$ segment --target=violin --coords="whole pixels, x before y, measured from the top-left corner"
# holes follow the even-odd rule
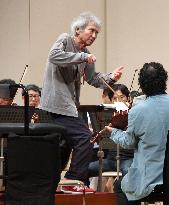
[[[128,110],[124,111],[122,111],[113,113],[112,118],[111,124],[113,128],[122,129],[120,130],[125,130],[127,129],[128,121]]]
[[[112,118],[110,123],[111,125],[111,127],[123,130],[126,130],[127,129],[128,121],[128,110],[124,110],[126,111],[122,111],[114,112],[112,114]],[[90,143],[94,144],[94,143],[99,141],[100,140],[104,137],[104,133],[105,134],[108,132],[106,128],[103,128],[101,131],[93,133],[92,137],[91,135]]]
[[[117,95],[118,99],[118,102],[114,102],[116,103],[115,107],[116,107],[117,112],[113,112],[110,124],[111,124],[110,126],[114,128],[119,128],[117,129],[125,130],[127,129],[128,121],[128,111],[130,108],[130,104],[128,104],[128,102],[123,101],[120,96]],[[102,128],[104,129],[98,132],[94,133],[93,134],[90,140],[91,143],[94,143],[100,140],[104,137],[103,135],[107,132],[108,132],[106,128]],[[116,93],[114,89],[106,82],[104,78],[101,78],[102,82],[114,93]],[[135,74],[137,70],[135,70],[134,76],[135,78]]]
[[[31,118],[31,123],[39,123],[40,122],[39,115],[37,113],[33,113],[32,117]]]

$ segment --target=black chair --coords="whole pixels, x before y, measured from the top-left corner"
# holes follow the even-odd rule
[[[7,138],[6,152],[3,152],[3,146],[1,146],[2,150],[1,149],[2,157],[6,156],[3,164],[1,163],[3,171],[0,174],[3,180],[5,179],[3,183],[5,190],[0,197],[0,203],[16,205],[54,205],[55,203],[55,192],[60,179],[61,167],[60,144],[60,138],[66,133],[66,128],[52,122],[52,119],[50,114],[42,110],[29,108],[28,116],[28,124],[25,126],[25,107],[19,106],[0,106],[0,138]],[[37,114],[40,122],[36,123],[29,123],[29,121],[34,113]]]
[[[163,174],[163,184],[161,185],[157,185],[152,193],[146,197],[140,200],[139,199],[139,204],[141,204],[141,202],[144,202],[149,204],[157,202],[163,202],[163,205],[169,205],[169,173],[169,133],[168,131],[167,139],[165,155],[164,163]]]
[[[7,149],[6,153],[7,157],[6,171],[5,176],[6,182],[5,187],[5,191],[0,199],[4,204],[19,205],[55,205],[55,191],[60,180],[60,172],[61,174],[60,165],[61,164],[60,157],[60,149],[59,144],[61,135],[65,133],[65,128],[61,126],[55,124],[49,123],[41,123],[29,124],[29,136],[24,135],[24,127],[23,123],[0,123],[0,133],[5,134],[9,132],[7,136]]]

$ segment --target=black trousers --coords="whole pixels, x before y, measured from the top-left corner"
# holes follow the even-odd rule
[[[86,181],[88,172],[88,167],[91,159],[93,146],[90,142],[91,133],[88,127],[81,117],[72,117],[61,115],[55,114],[51,114],[53,118],[58,125],[62,125],[66,127],[67,131],[66,136],[65,134],[64,138],[66,142],[72,150],[72,159],[70,165],[70,167],[65,176],[66,178],[80,180],[84,182]],[[65,154],[62,151],[63,155]],[[65,157],[61,157],[62,159]],[[64,162],[61,163],[64,164]]]
[[[140,202],[138,201],[128,201],[126,196],[122,190],[121,187],[121,183],[122,177],[120,177],[119,180],[116,181],[114,185],[114,190],[116,197],[116,204],[119,205],[140,205]]]
[[[60,159],[59,138],[55,140],[43,139],[35,139],[28,137],[30,138],[20,138],[8,139],[7,155],[8,161],[7,166],[8,174],[5,198],[7,202],[11,205],[55,205],[55,191],[60,180],[60,175],[61,171],[60,166]]]

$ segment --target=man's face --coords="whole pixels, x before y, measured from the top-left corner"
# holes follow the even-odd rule
[[[122,90],[117,90],[114,94],[112,99],[114,103],[115,102],[120,102],[118,101],[122,102],[121,101],[123,102],[127,102],[128,100],[128,98],[120,91]]]
[[[85,46],[89,46],[92,45],[92,44],[95,40],[96,39],[99,32],[99,30],[95,25],[91,24],[89,24],[83,31],[79,30],[76,32],[79,34],[78,37],[79,42],[85,45]]]
[[[31,106],[38,107],[40,102],[40,97],[39,92],[37,92],[33,90],[29,90],[28,92],[29,98],[29,105]]]
[[[0,105],[11,105],[12,103],[12,99],[8,98],[0,98]]]

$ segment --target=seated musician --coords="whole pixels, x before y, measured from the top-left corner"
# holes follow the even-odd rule
[[[126,175],[122,179],[122,181],[119,180],[116,185],[118,191],[117,193],[118,205],[138,204],[138,200],[143,198],[149,195],[157,185],[163,183],[163,169],[165,153],[166,143],[166,138],[169,128],[169,111],[168,107],[169,103],[169,95],[164,91],[166,91],[168,75],[167,72],[160,63],[152,62],[150,63],[145,63],[141,69],[139,75],[139,81],[140,87],[145,95],[146,95],[146,99],[131,108],[128,115],[128,127],[126,131],[123,131],[119,129],[113,128],[115,125],[110,126],[106,126],[106,128],[111,134],[111,138],[115,143],[119,143],[123,148],[129,149],[134,148],[134,155],[133,162]],[[119,190],[120,184],[123,191],[120,192]]]
[[[9,90],[5,90],[5,88],[2,88],[0,92],[0,105],[13,105],[14,103],[13,104],[13,99],[16,93],[16,89],[11,89],[8,91]],[[0,84],[3,85],[3,84],[14,85],[16,84],[14,80],[10,79],[2,79],[1,81],[0,79]]]
[[[134,99],[139,96],[143,94],[142,93],[136,90],[132,90],[131,92],[130,90],[130,104],[132,105]]]
[[[29,84],[24,87],[27,89],[29,97],[29,105],[35,107],[39,107],[41,94],[41,90],[37,85],[33,84]],[[22,90],[22,98],[24,101],[24,93]]]
[[[120,159],[120,170],[124,176],[126,174],[132,162],[133,156],[133,150],[129,150],[123,149],[120,148],[120,155],[119,153]],[[129,99],[129,91],[127,87],[123,84],[115,84],[111,86],[116,93],[112,96],[112,102],[123,101],[123,102],[127,102]],[[112,150],[108,150],[107,156],[106,157],[103,161],[103,166],[102,170],[103,172],[110,171],[115,171],[117,170],[116,163],[117,150],[116,148]],[[92,177],[98,176],[99,172],[99,161],[97,160],[98,161],[94,161],[89,164],[89,171],[88,176],[89,178]]]
[[[133,106],[139,103],[140,102],[141,102],[146,99],[146,95],[141,92],[139,92],[134,90],[130,92],[130,104]]]

